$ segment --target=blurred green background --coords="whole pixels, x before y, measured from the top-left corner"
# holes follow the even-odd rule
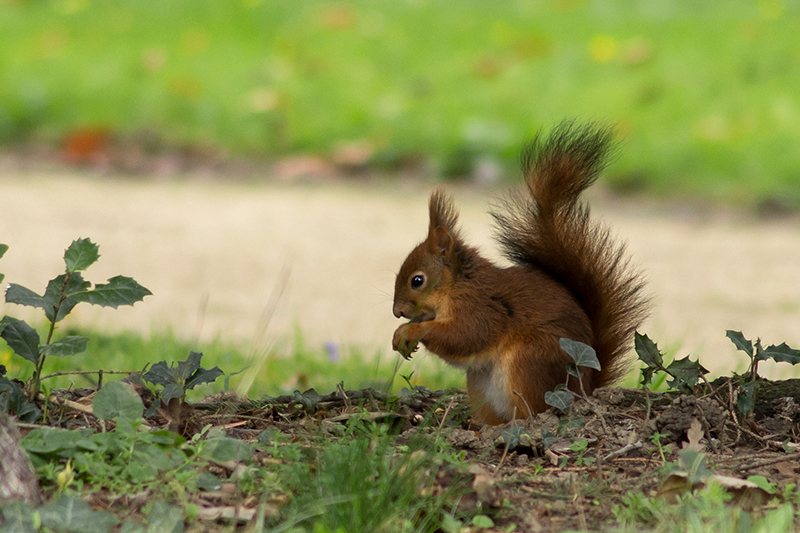
[[[147,138],[153,151],[162,146],[207,146],[236,157],[275,158],[298,153],[332,157],[345,146],[356,146],[371,167],[387,172],[416,165],[444,176],[470,174],[483,161],[512,174],[520,146],[539,129],[567,117],[614,122],[625,145],[608,178],[613,189],[739,203],[776,202],[800,206],[800,2],[779,0],[700,2],[694,0],[386,1],[147,0],[104,2],[85,0],[0,0],[0,144],[61,146],[76,132],[107,131],[118,140]]]

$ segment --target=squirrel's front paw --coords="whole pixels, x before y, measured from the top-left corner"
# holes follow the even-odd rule
[[[419,340],[411,337],[410,324],[405,324],[401,326],[394,332],[392,344],[394,350],[399,352],[405,359],[410,359],[412,353],[418,349],[418,344]]]

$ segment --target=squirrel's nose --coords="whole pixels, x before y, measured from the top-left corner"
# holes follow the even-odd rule
[[[405,313],[403,309],[401,308],[403,307],[399,302],[395,302],[393,306],[393,313],[396,318],[407,318]]]

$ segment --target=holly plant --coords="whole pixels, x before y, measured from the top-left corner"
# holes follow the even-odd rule
[[[131,278],[120,276],[113,277],[104,284],[93,285],[80,274],[99,259],[99,246],[88,239],[76,239],[64,253],[65,272],[50,281],[42,295],[17,284],[10,284],[6,291],[6,302],[39,308],[43,310],[48,323],[48,331],[44,344],[35,329],[22,320],[7,316],[0,320],[0,335],[15,354],[33,363],[35,368],[28,386],[28,397],[33,400],[39,391],[42,369],[47,356],[65,357],[85,352],[89,339],[79,336],[64,336],[55,340],[56,324],[68,315],[78,303],[85,302],[95,305],[116,308],[121,305],[133,305],[152,293]],[[8,247],[0,245],[0,257]]]

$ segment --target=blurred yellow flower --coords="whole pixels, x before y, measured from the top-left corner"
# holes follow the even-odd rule
[[[610,61],[616,55],[618,46],[617,43],[613,37],[606,35],[596,35],[590,42],[588,46],[589,54],[593,61],[604,63]]]

